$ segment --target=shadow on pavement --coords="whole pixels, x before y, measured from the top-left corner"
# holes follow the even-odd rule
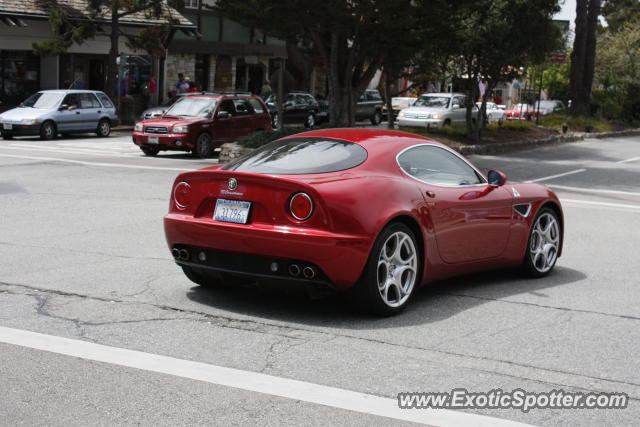
[[[312,300],[303,292],[285,292],[262,288],[257,285],[215,288],[205,288],[196,285],[187,293],[187,297],[192,301],[225,311],[279,321],[322,327],[352,329],[382,329],[431,323],[446,319],[457,314],[493,300],[504,299],[525,294],[533,294],[545,297],[544,290],[566,285],[585,279],[586,275],[579,271],[564,267],[556,267],[553,273],[544,278],[536,279],[523,278],[519,271],[503,270],[465,276],[427,285],[417,290],[410,304],[402,314],[389,318],[379,318],[359,311],[341,294],[334,294],[322,299]]]

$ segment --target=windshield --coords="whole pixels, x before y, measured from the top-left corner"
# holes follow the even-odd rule
[[[42,109],[48,109],[57,108],[60,104],[61,101],[64,94],[60,93],[39,92],[31,96],[21,104],[23,105],[21,106]]]
[[[397,106],[411,106],[411,105],[415,100],[414,98],[410,98],[396,97],[397,98],[392,98],[392,105]]]
[[[185,97],[177,102],[165,112],[165,115],[200,117],[205,117],[214,111],[216,104],[216,100],[205,98],[197,98]]]
[[[556,107],[556,103],[553,101],[543,101],[536,103],[536,107],[538,107],[538,104],[541,109],[552,109]]]
[[[444,108],[448,108],[451,97],[437,96],[422,96],[417,99],[413,106],[416,107]]]
[[[309,174],[334,172],[349,169],[357,166],[365,161],[367,157],[367,151],[359,145],[347,141],[323,138],[303,137],[271,142],[247,155],[227,164],[221,169],[235,171],[268,174]]]
[[[166,106],[170,106],[174,103],[179,99],[183,97],[181,96],[173,96],[162,103],[161,106],[168,107]]]

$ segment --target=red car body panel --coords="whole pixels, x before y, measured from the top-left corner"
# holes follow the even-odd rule
[[[180,210],[173,197],[164,224],[168,246],[183,245],[282,259],[297,259],[317,265],[336,288],[343,289],[351,287],[359,280],[377,236],[392,220],[400,220],[414,228],[424,262],[422,283],[481,270],[521,265],[524,256],[530,228],[537,212],[543,205],[551,204],[562,220],[560,203],[555,194],[545,185],[508,183],[497,188],[488,184],[456,187],[431,185],[409,176],[399,167],[396,157],[402,150],[416,145],[431,144],[452,151],[448,147],[423,137],[401,132],[366,129],[330,129],[309,132],[288,137],[321,137],[338,139],[360,144],[368,153],[367,161],[351,169],[331,173],[296,175],[269,175],[220,170],[220,166],[180,174],[173,185],[186,181],[191,185],[192,205]],[[212,220],[216,198],[252,201],[250,219],[247,224],[234,224]],[[308,221],[298,221],[288,212],[288,199],[299,190],[308,193],[315,203],[314,213]],[[532,205],[525,217],[514,210],[514,204]],[[227,189],[228,178],[237,178],[238,186],[233,192]]]
[[[163,116],[146,119],[140,122],[143,127],[143,131],[134,131],[132,135],[133,142],[140,146],[151,145],[164,150],[190,150],[194,148],[198,136],[204,132],[209,134],[212,138],[213,147],[217,147],[226,142],[234,142],[258,130],[266,130],[271,129],[271,118],[267,107],[259,97],[251,96],[236,96],[192,95],[188,99],[206,98],[218,101],[212,117]],[[216,114],[220,111],[222,101],[229,99],[247,99],[252,98],[260,102],[263,108],[263,113],[217,118]],[[166,128],[169,133],[159,134],[150,134],[146,132],[148,127],[157,127]],[[189,125],[189,131],[185,134],[173,132],[174,126]],[[158,143],[149,144],[149,137],[158,138]]]

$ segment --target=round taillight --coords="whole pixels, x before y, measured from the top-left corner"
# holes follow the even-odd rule
[[[297,193],[292,196],[290,203],[290,210],[291,214],[294,218],[298,220],[303,221],[307,219],[312,215],[313,211],[313,202],[311,198],[308,194],[304,193]]]
[[[180,182],[175,186],[174,193],[174,199],[178,207],[183,209],[189,206],[191,199],[191,186],[186,182]]]

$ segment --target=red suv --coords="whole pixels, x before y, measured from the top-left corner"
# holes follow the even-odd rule
[[[271,120],[268,108],[259,97],[245,94],[202,93],[204,94],[183,97],[176,102],[160,117],[155,117],[138,122],[135,126],[132,139],[146,155],[153,156],[164,150],[173,150],[190,151],[195,156],[201,158],[207,157],[213,149],[223,143],[236,141],[258,130],[271,130]]]

